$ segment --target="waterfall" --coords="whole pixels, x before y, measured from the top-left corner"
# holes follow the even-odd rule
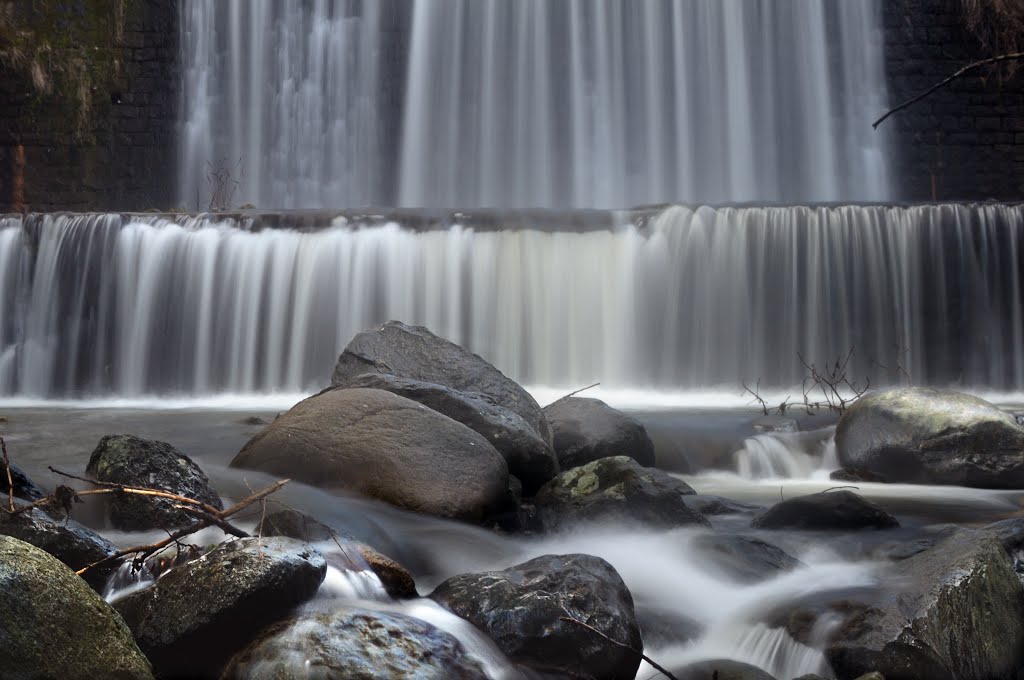
[[[179,198],[182,207],[201,211],[210,205],[210,175],[222,168],[230,171],[230,205],[249,203],[270,209],[380,205],[427,207],[560,207],[615,208],[667,202],[738,202],[877,201],[889,197],[882,138],[868,123],[886,108],[880,1],[821,0],[418,0],[276,2],[272,0],[185,0],[181,10],[182,89]]]
[[[42,396],[298,391],[325,385],[338,353],[358,331],[393,318],[424,325],[482,355],[511,376],[533,385],[576,386],[601,381],[602,385],[675,390],[719,385],[738,390],[741,381],[785,388],[800,384],[806,372],[799,358],[822,365],[855,349],[847,369],[852,380],[901,381],[905,370],[917,384],[954,384],[998,390],[1024,389],[1024,321],[1021,302],[1024,206],[991,205],[693,208],[679,206],[636,212],[351,215],[291,213],[253,217],[40,214],[2,218],[0,229],[0,393]]]

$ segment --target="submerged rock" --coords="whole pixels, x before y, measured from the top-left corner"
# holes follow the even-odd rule
[[[875,504],[848,490],[837,490],[806,495],[785,500],[773,506],[753,520],[752,527],[766,529],[842,530],[895,528],[900,525],[894,517]]]
[[[270,513],[262,518],[256,529],[256,534],[262,536],[283,536],[296,539],[308,543],[329,540],[334,536],[334,532],[329,527],[307,515],[291,509],[282,509]]]
[[[351,608],[306,612],[250,646],[233,659],[222,678],[226,680],[313,677],[325,680],[376,680],[380,678],[404,680],[488,680],[478,662],[469,658],[460,642],[449,634],[424,621],[400,614]]]
[[[888,680],[950,680],[961,678],[1015,678],[1018,670],[1024,666],[1024,589],[1001,545],[987,532],[961,530],[935,547],[895,564],[887,580],[893,586],[883,601],[862,606],[833,635],[825,653],[839,678],[851,678],[877,670]]]
[[[314,595],[325,577],[326,563],[320,553],[301,543],[287,538],[253,538],[225,542],[204,556],[167,571],[154,585],[116,600],[113,604],[131,629],[140,647],[152,662],[158,675],[173,677],[215,677],[229,657],[251,641],[263,628],[284,618],[296,607]]]
[[[837,454],[842,465],[867,470],[892,482],[959,485],[987,488],[1024,488],[1024,430],[1012,416],[980,398],[954,391],[926,388],[901,388],[874,393],[859,399],[842,415],[836,431]]]
[[[24,542],[8,536],[0,536],[0,640],[0,673],[6,678],[104,678],[151,679],[153,675],[150,665],[137,646],[129,629],[113,609],[79,577],[51,555]]]
[[[97,533],[69,518],[56,519],[40,507],[15,514],[0,511],[0,534],[19,539],[51,554],[72,570],[76,571],[114,554],[118,550],[115,546]],[[96,589],[101,589],[106,579],[118,566],[117,561],[88,571],[83,576]],[[20,502],[16,506],[23,507],[26,503]]]
[[[157,489],[203,502],[217,509],[223,509],[219,495],[210,488],[208,478],[190,458],[168,443],[144,439],[131,435],[110,435],[102,438],[90,457],[86,472],[91,477],[102,482]],[[178,528],[190,525],[196,521],[194,517],[174,507],[177,503],[173,500],[124,494],[105,496],[111,522],[116,528],[129,531]]]
[[[618,680],[635,676],[641,658],[635,653],[610,643],[586,628],[562,619],[573,618],[586,623],[610,638],[640,652],[643,645],[631,595],[615,569],[603,559],[589,555],[571,554],[543,556],[501,571],[455,576],[440,584],[429,597],[486,632],[512,661],[540,672],[564,673],[571,677],[580,675],[598,680]]]
[[[248,442],[231,463],[231,467],[260,470],[324,487],[350,489],[407,510],[443,517],[479,522],[507,506],[508,470],[504,459],[482,436],[467,427],[416,402],[381,390],[367,389],[331,389],[299,403]]]
[[[456,390],[443,385],[378,373],[357,375],[346,383],[345,387],[381,389],[418,402],[465,425],[483,436],[505,459],[511,473],[520,479],[525,493],[530,496],[558,473],[558,463],[551,444],[520,416],[483,393]]]
[[[560,467],[563,471],[607,457],[626,456],[634,459],[643,466],[655,466],[655,453],[654,446],[643,425],[635,419],[609,406],[601,400],[589,398],[572,397],[559,400],[544,408],[544,414],[550,423],[554,438],[554,446]]]
[[[747,503],[713,495],[694,494],[685,496],[684,501],[688,507],[706,516],[729,515],[753,515],[764,511],[765,507],[757,504]]]
[[[410,326],[398,321],[390,321],[383,325],[363,331],[355,336],[340,355],[332,376],[332,386],[344,386],[355,377],[365,373],[382,373],[445,386],[458,391],[480,393],[490,397],[496,403],[519,415],[546,442],[551,440],[551,430],[537,402],[520,386],[482,358],[460,346],[436,335],[424,327]]]
[[[536,514],[543,530],[553,530],[587,521],[630,521],[653,527],[673,527],[683,525],[711,526],[702,514],[690,507],[686,498],[696,493],[684,482],[655,468],[644,468],[631,458],[620,456],[601,459],[562,473],[539,491],[534,500]]]
[[[760,582],[801,566],[801,562],[780,548],[758,538],[728,534],[702,534],[693,539],[692,547],[717,573],[721,573],[738,582],[746,584]]]

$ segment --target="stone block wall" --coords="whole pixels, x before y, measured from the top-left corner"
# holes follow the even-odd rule
[[[0,0],[0,212],[68,210],[140,210],[173,207],[175,168],[175,137],[178,97],[178,3],[174,0]]]
[[[882,123],[891,146],[891,174],[898,198],[909,201],[997,199],[1007,201],[1024,200],[1024,60],[1013,74],[1004,66],[981,67]],[[965,27],[957,0],[883,0],[887,74],[890,101],[893,106],[917,95],[968,64],[992,56]]]

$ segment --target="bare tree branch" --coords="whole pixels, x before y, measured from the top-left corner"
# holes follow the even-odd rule
[[[6,469],[6,473],[9,490],[9,507],[12,514],[15,510],[15,506],[13,492],[13,481],[10,462],[9,459],[6,444],[2,436],[0,439],[0,449],[2,449],[3,462]]]
[[[568,399],[583,391],[591,389],[600,385],[600,381],[592,384],[585,387],[580,388],[561,397],[548,405],[550,406],[559,403]]]
[[[561,621],[569,622],[584,628],[611,643],[621,648],[632,652],[645,661],[658,671],[671,680],[680,680],[675,676],[641,651],[636,649],[629,645],[616,640],[584,622],[574,618],[565,616],[567,617],[560,617]]]
[[[972,71],[987,65],[1011,61],[1024,60],[1024,52],[1013,52],[974,62],[965,66],[922,93],[889,110],[871,125],[876,130],[880,124],[894,114],[924,99],[948,84]]]

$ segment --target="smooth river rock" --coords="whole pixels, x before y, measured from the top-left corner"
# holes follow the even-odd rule
[[[346,383],[346,387],[381,389],[418,402],[469,427],[483,436],[505,458],[510,472],[522,482],[524,494],[531,496],[544,484],[558,473],[559,465],[550,441],[545,440],[521,416],[496,402],[490,397],[479,392],[459,391],[443,385],[378,373],[367,373],[355,377]]]
[[[848,490],[836,490],[800,496],[784,500],[753,519],[752,527],[763,529],[844,530],[896,528],[900,525],[893,516],[875,504]]]
[[[626,456],[634,459],[643,466],[655,466],[655,452],[653,443],[643,425],[635,419],[609,406],[601,400],[589,398],[571,397],[554,402],[544,408],[544,413],[550,423],[554,438],[554,446],[560,467],[563,471],[607,457]]]
[[[686,483],[658,469],[643,467],[632,458],[620,456],[600,459],[564,472],[543,487],[534,498],[536,514],[542,528],[547,531],[556,530],[586,522],[607,522],[612,521],[638,523],[645,527],[664,528],[686,525],[710,526],[708,520],[688,503],[688,498],[696,493]]]
[[[53,556],[20,540],[7,536],[0,537],[0,676],[7,678],[85,678],[152,679],[153,675],[149,661],[143,655],[121,617],[79,577]]]
[[[461,392],[473,392],[485,394],[496,403],[518,414],[533,428],[544,441],[551,441],[551,430],[545,417],[535,399],[519,385],[479,356],[460,346],[436,335],[424,327],[410,326],[398,321],[389,321],[383,325],[360,332],[348,344],[337,361],[332,378],[332,385],[342,386],[363,373],[382,373],[445,386]]]
[[[86,471],[87,475],[102,482],[157,489],[203,502],[217,509],[222,509],[222,503],[218,494],[210,488],[207,476],[190,458],[168,443],[140,438],[133,435],[110,435],[102,438],[90,456]],[[131,531],[158,529],[173,529],[190,525],[196,521],[194,517],[173,506],[177,504],[174,500],[125,494],[104,496],[114,528]]]
[[[957,485],[986,488],[1024,488],[1024,430],[1012,415],[979,398],[955,391],[927,388],[901,388],[870,394],[859,399],[843,413],[836,430],[836,446],[841,465],[870,471],[891,482]]]
[[[236,657],[222,676],[222,680],[261,680],[265,678],[313,678],[329,680],[487,680],[487,676],[477,661],[469,658],[460,642],[451,635],[424,621],[397,613],[350,608],[305,612],[250,646]]]
[[[512,661],[541,672],[566,672],[571,677],[579,674],[599,680],[616,680],[635,677],[641,659],[634,653],[611,644],[585,628],[561,619],[570,618],[585,622],[605,635],[636,650],[643,650],[643,644],[631,594],[614,568],[603,559],[588,555],[544,555],[504,570],[455,576],[440,584],[429,597],[486,632]]]
[[[385,391],[370,389],[338,389],[326,391],[299,403],[250,440],[231,463],[232,467],[259,470],[323,487],[349,489],[408,510],[443,517],[479,522],[508,505],[509,470],[502,456],[477,432],[416,402]]]
[[[253,537],[225,542],[199,558],[169,570],[153,585],[125,596],[112,603],[132,631],[140,647],[152,662],[158,675],[172,677],[216,677],[228,658],[250,642],[264,628],[281,620],[315,594],[326,574],[326,562],[319,552],[295,540],[281,537]]]

